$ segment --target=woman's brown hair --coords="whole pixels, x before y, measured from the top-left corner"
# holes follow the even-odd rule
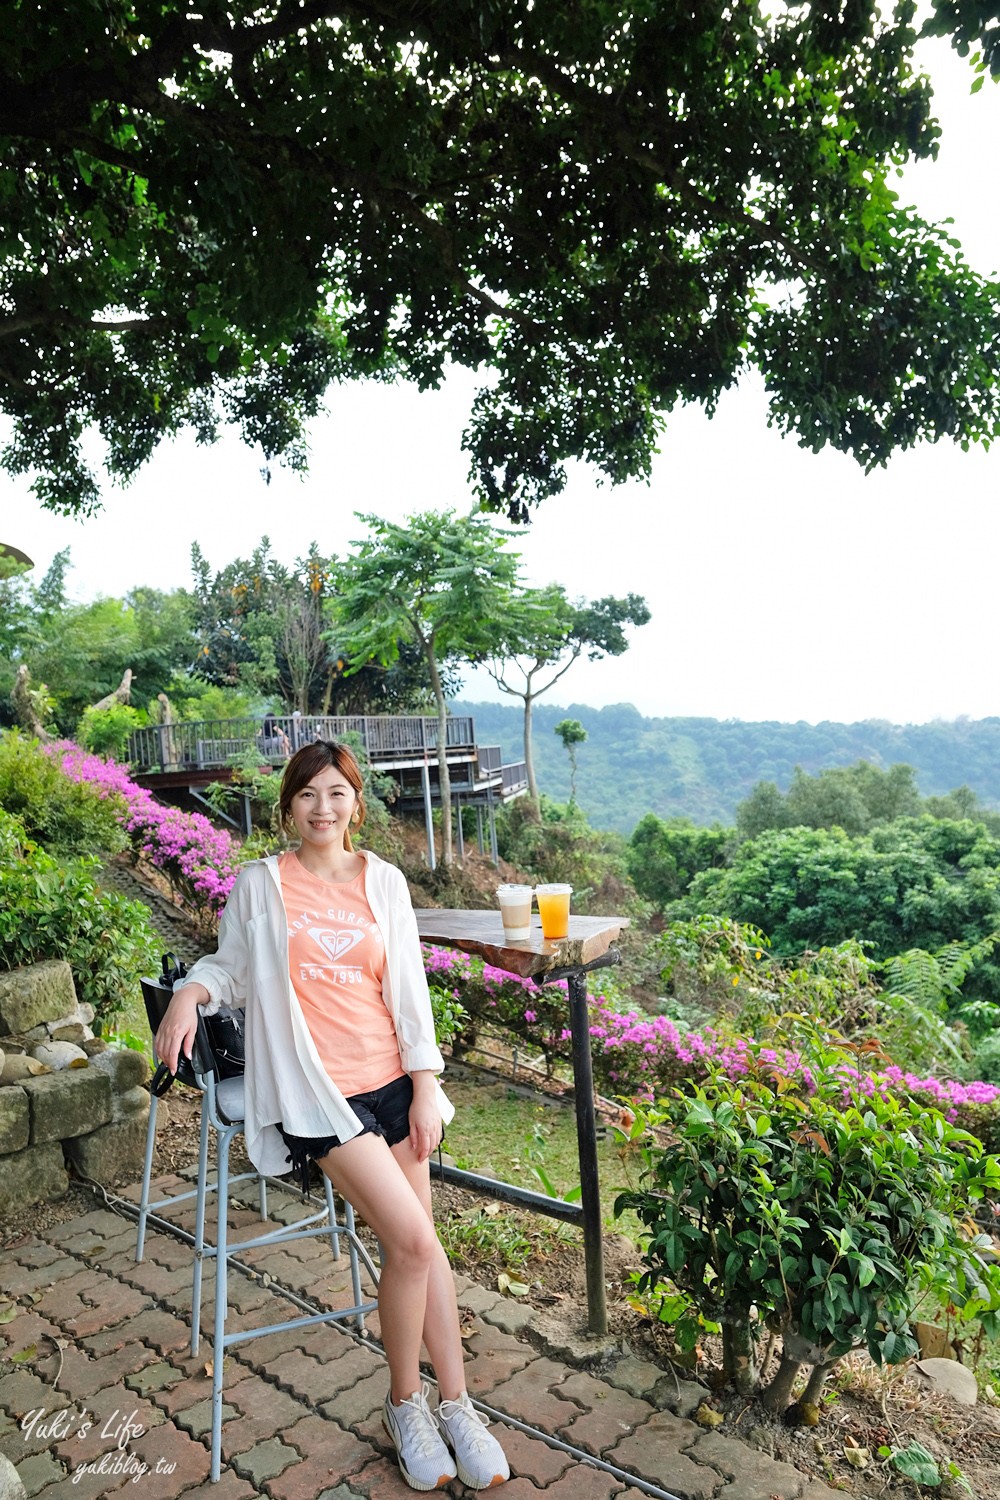
[[[325,769],[332,767],[346,780],[358,796],[358,805],[353,819],[356,829],[364,823],[366,812],[363,791],[363,777],[357,760],[348,747],[326,740],[318,740],[301,747],[289,760],[282,778],[278,807],[279,822],[282,828],[287,829],[290,819],[292,802],[297,793]],[[345,847],[349,852],[353,850],[350,832],[345,831]]]

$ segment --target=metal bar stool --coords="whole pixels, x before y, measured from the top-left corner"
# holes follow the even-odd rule
[[[192,1060],[181,1057],[175,1078],[202,1094],[197,1187],[150,1202],[150,1187],[155,1140],[157,1097],[152,1094],[139,1208],[136,1261],[143,1259],[148,1216],[194,1197],[196,1201],[192,1299],[192,1355],[199,1353],[203,1268],[206,1260],[216,1260],[216,1283],[214,1303],[211,1480],[215,1482],[220,1478],[222,1401],[225,1352],[234,1345],[276,1332],[327,1322],[350,1322],[363,1331],[365,1315],[378,1307],[375,1301],[362,1299],[361,1263],[377,1284],[378,1270],[356,1233],[353,1207],[345,1198],[343,1221],[338,1220],[331,1183],[323,1173],[325,1204],[320,1211],[301,1220],[240,1241],[230,1249],[228,1238],[229,1191],[237,1183],[256,1179],[259,1187],[261,1220],[267,1220],[267,1179],[254,1171],[230,1176],[229,1153],[232,1142],[244,1130],[244,1084],[242,1076],[221,1078],[209,1030],[200,1012]],[[348,1243],[353,1302],[349,1308],[291,1318],[252,1330],[226,1333],[229,1257],[264,1246],[273,1247],[316,1236],[329,1236],[334,1257],[339,1260],[342,1235]],[[141,985],[151,1031],[155,1034],[173,991],[163,980],[143,979]],[[206,1205],[211,1192],[216,1194],[216,1235],[214,1244],[205,1239]],[[217,1169],[214,1182],[209,1180],[209,1131],[215,1132]]]

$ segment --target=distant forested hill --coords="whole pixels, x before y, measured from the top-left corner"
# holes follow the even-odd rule
[[[588,741],[578,747],[577,799],[594,825],[628,833],[648,810],[664,817],[682,815],[700,824],[734,822],[735,808],[758,780],[775,781],[784,792],[797,765],[809,773],[866,759],[884,768],[901,761],[915,767],[923,795],[942,794],[967,783],[987,806],[1000,807],[1000,718],[899,726],[875,720],[852,724],[719,721],[706,718],[646,718],[628,703],[596,709],[581,704],[536,706],[534,713],[535,758],[541,791],[563,802],[569,795],[568,754],[552,730],[563,717],[579,719],[588,732]],[[522,758],[521,713],[517,705],[461,702],[452,703],[452,712],[474,714],[480,744],[501,744],[505,761]]]

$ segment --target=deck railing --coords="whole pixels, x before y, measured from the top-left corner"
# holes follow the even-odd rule
[[[502,792],[504,798],[527,788],[527,780],[526,761],[505,764],[500,767]]]
[[[251,751],[278,763],[300,746],[320,738],[338,739],[355,734],[371,761],[379,762],[403,755],[417,755],[438,750],[438,719],[428,716],[287,716],[274,716],[275,729],[265,737],[262,719],[253,717],[219,719],[150,726],[135,730],[129,738],[129,758],[135,770],[144,771],[225,767],[235,755]],[[448,718],[445,744],[449,750],[475,750],[474,719],[465,715]]]

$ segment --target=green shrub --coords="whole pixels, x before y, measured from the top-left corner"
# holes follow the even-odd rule
[[[593,829],[584,814],[575,804],[560,805],[543,796],[539,809],[526,797],[503,806],[497,816],[498,849],[503,858],[541,882],[570,882],[573,886],[572,910],[582,913],[629,915],[633,920],[647,920],[651,907],[637,895],[626,867],[626,842],[621,834]]]
[[[26,738],[16,730],[0,733],[0,808],[20,819],[29,838],[36,839],[50,851],[61,855],[94,854],[111,855],[127,848],[128,840],[122,825],[126,807],[119,797],[102,795],[96,788],[72,780],[62,773],[58,759],[45,751],[36,740]]]
[[[629,840],[626,857],[628,870],[639,894],[661,910],[684,897],[693,878],[703,870],[723,866],[733,831],[716,825],[710,828],[698,827],[686,818],[676,817],[664,820],[649,812],[636,825]]]
[[[86,708],[75,731],[75,739],[85,748],[99,755],[108,756],[124,764],[128,764],[128,740],[133,730],[147,722],[147,716],[142,712],[128,705],[116,704],[106,709]]]
[[[456,1035],[468,1021],[468,1014],[451,990],[443,986],[430,984],[429,989],[436,1039],[440,1045],[451,1044]]]
[[[79,1000],[93,1005],[97,1022],[104,1026],[132,1006],[140,975],[156,969],[159,941],[149,923],[149,913],[145,905],[99,888],[99,861],[88,856],[62,864],[31,841],[19,819],[0,809],[0,969],[11,969],[44,959],[64,959],[70,963]]]
[[[966,1227],[970,1205],[1000,1191],[1000,1161],[984,1155],[980,1143],[930,1108],[877,1095],[843,1106],[835,1093],[802,1099],[790,1087],[716,1077],[692,1096],[679,1094],[648,1111],[644,1124],[665,1131],[669,1144],[651,1135],[644,1151],[644,1189],[621,1195],[615,1210],[633,1209],[648,1230],[642,1289],[656,1294],[665,1284],[688,1298],[692,1314],[722,1327],[725,1371],[746,1395],[760,1387],[754,1340],[765,1327],[783,1336],[783,1359],[762,1400],[775,1412],[785,1407],[802,1364],[813,1368],[805,1399],[815,1401],[828,1368],[846,1352],[864,1346],[877,1363],[897,1363],[917,1350],[908,1328],[924,1292],[942,1294],[961,1318],[979,1318],[990,1333],[998,1327],[1000,1267],[979,1257],[988,1237],[971,1237]]]
[[[984,1081],[1000,1085],[1000,1031],[980,1041],[975,1053],[972,1071],[975,1077]]]

